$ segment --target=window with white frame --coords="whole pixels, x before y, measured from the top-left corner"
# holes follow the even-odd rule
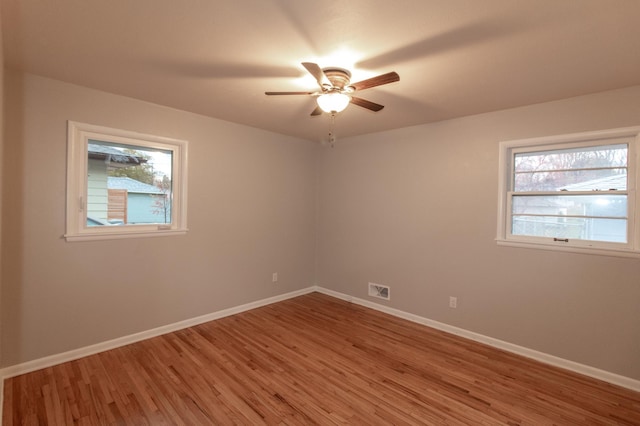
[[[67,241],[74,241],[182,234],[186,232],[186,175],[187,145],[185,141],[69,121],[68,127],[67,178],[67,222],[65,237]]]
[[[640,240],[638,229],[640,210],[636,197],[638,160],[637,154],[640,137],[640,127],[620,129],[505,142],[500,143],[500,167],[498,233],[497,240],[499,244],[545,248],[594,253],[599,250],[606,254],[640,256]]]

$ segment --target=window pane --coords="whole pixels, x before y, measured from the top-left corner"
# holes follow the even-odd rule
[[[530,191],[579,190],[604,189],[626,189],[627,162],[628,146],[624,144],[598,146],[520,153],[514,154],[514,190],[519,192]],[[568,188],[574,185],[580,185],[575,188]]]
[[[555,216],[514,216],[512,224],[512,234],[516,235],[555,238],[610,242],[623,243],[627,243],[627,221],[623,219],[578,218],[571,217],[565,218]]]
[[[157,150],[142,146],[119,144],[102,141],[90,140],[87,149],[87,226],[104,226],[146,224],[164,224],[171,223],[172,165],[172,150]]]
[[[517,215],[570,216],[605,217],[613,217],[626,219],[627,213],[627,195],[593,194],[595,195],[565,195],[523,196],[514,195],[512,198],[512,214]]]
[[[514,191],[518,192],[539,191],[558,191],[565,190],[569,191],[618,190],[627,190],[627,168],[614,168],[612,169],[574,170],[570,171],[547,171],[528,173],[515,173]]]

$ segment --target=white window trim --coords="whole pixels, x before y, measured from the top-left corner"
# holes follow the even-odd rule
[[[500,142],[499,149],[498,211],[496,241],[498,245],[516,247],[601,255],[640,258],[640,199],[636,195],[636,190],[639,186],[640,160],[638,151],[640,150],[640,126],[635,126],[608,130],[535,138],[506,141]],[[588,143],[592,140],[597,146],[597,142],[613,138],[630,138],[634,140],[629,144],[628,161],[628,205],[633,207],[632,212],[628,219],[628,230],[629,240],[627,244],[605,243],[593,243],[582,241],[576,241],[569,243],[548,241],[542,242],[538,239],[531,240],[526,237],[517,237],[509,236],[508,228],[510,223],[510,207],[508,193],[510,186],[509,180],[511,173],[513,151],[523,147],[558,145],[580,142]]]
[[[184,235],[187,231],[187,141],[151,135],[72,121],[68,121],[67,173],[66,232],[64,236],[67,242],[164,236],[171,235]],[[172,151],[173,155],[172,168],[172,222],[168,224],[87,227],[85,205],[87,198],[88,141],[91,139]]]

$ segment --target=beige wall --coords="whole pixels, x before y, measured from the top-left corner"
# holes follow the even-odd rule
[[[5,72],[6,124],[3,172],[2,259],[2,366],[14,365],[294,290],[315,284],[365,299],[368,281],[391,285],[391,307],[640,380],[640,280],[640,260],[498,247],[494,240],[496,234],[498,141],[640,124],[640,87],[341,140],[334,149],[322,149],[308,142],[34,76]],[[68,119],[189,140],[189,234],[183,237],[67,243],[61,238],[64,232],[66,123]],[[448,296],[458,296],[458,309],[448,309]],[[279,272],[279,284],[271,284],[271,272]]]
[[[314,285],[317,146],[312,143],[43,78],[7,73],[7,139],[5,169],[4,259],[2,320],[3,330],[3,366],[13,365],[112,339]],[[62,239],[65,224],[66,120],[76,121],[189,140],[189,183],[188,226],[190,230],[187,236],[71,243]],[[278,284],[271,283],[272,272],[279,272]]]
[[[359,137],[340,141],[335,148],[321,151],[319,167],[318,285],[367,300],[367,282],[373,282],[391,286],[391,307],[502,340],[636,379],[640,379],[640,260],[496,246],[498,159],[498,141],[505,140],[640,125],[640,87],[627,89]],[[448,308],[448,296],[458,297],[458,309]]]

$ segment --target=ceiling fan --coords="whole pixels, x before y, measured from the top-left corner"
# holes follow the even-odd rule
[[[302,64],[305,68],[316,80],[320,87],[320,91],[310,92],[265,92],[266,95],[307,95],[316,97],[318,106],[312,111],[311,116],[316,116],[326,112],[333,115],[343,110],[351,103],[375,112],[380,111],[385,106],[352,95],[355,92],[401,80],[396,72],[391,72],[374,77],[355,83],[350,83],[351,73],[347,70],[342,68],[332,67],[321,69],[317,64],[309,62],[303,62]]]

